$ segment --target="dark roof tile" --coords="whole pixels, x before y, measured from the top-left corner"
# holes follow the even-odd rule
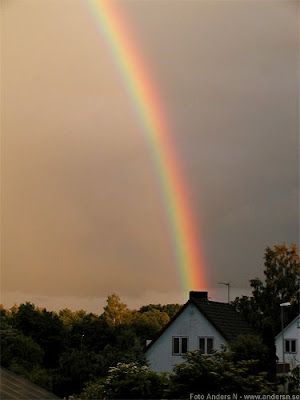
[[[235,339],[240,335],[253,333],[250,327],[241,314],[240,314],[229,304],[210,301],[202,299],[193,299],[189,301],[192,301],[198,309],[209,321],[221,334],[227,341],[231,341]]]
[[[0,398],[4,400],[15,399],[30,400],[37,399],[42,400],[53,399],[59,399],[58,397],[42,388],[13,373],[1,367],[0,370]]]

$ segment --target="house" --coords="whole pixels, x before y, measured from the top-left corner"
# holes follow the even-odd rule
[[[147,345],[146,350],[146,356],[150,369],[156,372],[171,372],[176,364],[183,361],[182,357],[186,352],[200,349],[204,354],[208,354],[215,350],[221,350],[222,346],[235,339],[238,335],[251,333],[251,329],[241,315],[229,304],[209,301],[207,292],[199,292],[191,291],[188,301],[159,334],[156,338]]]
[[[290,365],[286,368],[286,372],[295,368],[300,365],[300,314],[289,324],[275,337],[276,353],[278,360],[278,365],[283,364],[283,341],[284,343],[284,359],[285,363]]]

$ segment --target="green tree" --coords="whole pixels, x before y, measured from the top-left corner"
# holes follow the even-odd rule
[[[40,346],[34,342],[32,338],[24,335],[20,333],[15,333],[17,334],[6,332],[8,333],[1,334],[0,338],[1,342],[1,365],[15,371],[18,367],[20,371],[31,371],[33,368],[38,367],[42,364],[44,353]]]
[[[95,382],[89,382],[86,386],[82,393],[80,394],[79,398],[82,400],[89,400],[93,399],[94,400],[99,399],[103,399],[104,397],[104,389],[103,382],[104,384],[104,379],[100,379]]]
[[[59,318],[68,332],[70,332],[74,326],[75,324],[79,324],[83,321],[87,314],[84,310],[74,311],[71,310],[67,308],[64,309],[59,311],[58,316],[59,314]]]
[[[21,331],[24,335],[32,337],[33,340],[41,346],[44,352],[44,367],[53,367],[57,366],[60,355],[64,348],[64,330],[63,325],[57,314],[53,312],[49,312],[45,309],[37,309],[34,304],[27,302],[25,304],[21,304],[12,319],[14,327]]]
[[[237,393],[238,395],[247,394],[274,393],[272,385],[266,380],[264,375],[252,374],[253,366],[256,362],[252,360],[233,361],[232,354],[224,349],[223,351],[214,353],[208,357],[204,355],[199,351],[189,352],[183,356],[185,362],[176,365],[174,369],[174,374],[170,374],[170,381],[169,388],[165,393],[165,397],[170,398],[189,398],[189,393],[209,394],[222,394]]]
[[[11,328],[11,318],[10,313],[6,310],[2,304],[0,304],[0,322],[1,330],[5,330]]]
[[[170,318],[166,312],[163,312],[155,308],[152,308],[147,311],[142,312],[133,312],[132,317],[132,326],[136,333],[141,339],[144,345],[147,339],[153,339],[158,332],[169,322]]]
[[[119,363],[130,363],[135,362],[141,365],[145,364],[146,360],[145,355],[143,350],[144,348],[139,337],[135,334],[134,330],[127,326],[119,326],[114,333],[114,342],[106,345],[102,351],[98,353],[99,359],[100,364],[101,363],[101,376],[106,376],[110,367],[115,366]]]
[[[265,371],[269,371],[269,359],[270,355],[268,346],[263,343],[263,339],[257,335],[252,335],[242,335],[238,336],[235,340],[229,343],[229,349],[232,353],[231,357],[233,362],[236,363],[240,361],[255,361],[251,369],[249,366],[249,372],[252,374],[257,374]]]
[[[123,363],[119,363],[116,367],[111,367],[107,377],[104,381],[102,388],[100,385],[100,394],[106,399],[155,399],[162,398],[164,385],[163,382],[163,377],[152,371],[149,371],[147,366],[142,366],[136,363],[131,363],[127,364]]]
[[[166,313],[169,317],[171,319],[175,316],[180,309],[181,309],[182,305],[178,304],[169,304],[165,305],[157,304],[148,304],[150,305],[142,306],[139,310],[140,313],[144,313],[153,310],[157,310],[161,312]]]
[[[253,279],[249,282],[252,288],[252,296],[248,297],[236,298],[233,304],[237,310],[241,312],[258,332],[262,333],[265,327],[264,325],[267,319],[269,324],[272,324],[273,330],[275,334],[281,330],[280,311],[280,303],[289,301],[293,305],[284,312],[285,325],[294,318],[299,311],[300,273],[300,264],[299,260],[298,249],[295,244],[288,245],[284,243],[283,244],[274,246],[273,248],[267,247],[265,252],[264,261],[264,269],[265,281],[263,282],[258,278]]]
[[[80,393],[87,382],[95,377],[99,375],[100,366],[99,365],[98,355],[93,352],[83,351],[75,349],[68,352],[64,352],[60,357],[59,366],[54,372],[54,377],[53,384],[56,393],[63,397],[68,396],[74,393]]]
[[[122,303],[119,296],[115,294],[113,294],[107,297],[107,304],[104,308],[104,312],[103,315],[105,319],[110,325],[115,326],[121,325],[122,324],[129,323],[131,314],[126,304]]]
[[[78,318],[77,313],[75,313],[72,322],[67,323],[66,330],[66,343],[68,347],[75,349],[79,349],[82,347],[90,351],[102,351],[106,345],[114,343],[115,339],[115,331],[118,327],[111,326],[103,316],[98,316],[94,314],[90,313],[89,314],[85,313],[85,315]]]
[[[45,368],[39,367],[34,367],[31,371],[27,371],[27,375],[23,375],[30,381],[49,391],[53,392],[53,385],[52,381],[53,379],[52,372]]]
[[[290,375],[288,377],[288,381],[289,393],[292,394],[296,394],[300,395],[300,366],[298,365],[297,367],[292,370]]]

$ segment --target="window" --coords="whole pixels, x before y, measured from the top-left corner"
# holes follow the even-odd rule
[[[213,350],[213,338],[211,337],[199,337],[199,349],[202,355],[203,354],[211,354]]]
[[[296,353],[296,339],[285,339],[285,353]]]
[[[188,337],[173,337],[173,355],[181,355],[187,353],[188,349]]]

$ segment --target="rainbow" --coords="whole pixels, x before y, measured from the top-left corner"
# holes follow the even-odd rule
[[[187,193],[172,142],[167,120],[150,76],[135,46],[129,31],[112,0],[89,0],[88,3],[96,20],[98,28],[106,43],[117,67],[126,90],[132,102],[141,127],[142,134],[146,142],[155,166],[158,178],[168,222],[174,255],[179,273],[179,277],[184,291],[203,289],[207,285],[203,251],[200,251],[200,245],[193,222]]]

